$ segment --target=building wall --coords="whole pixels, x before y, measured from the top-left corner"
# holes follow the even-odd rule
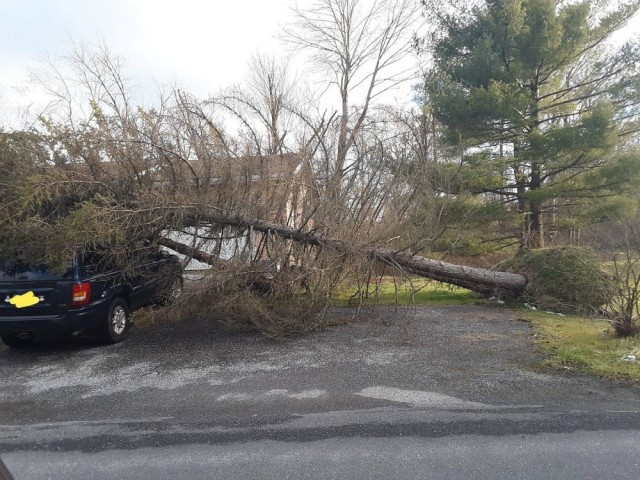
[[[172,240],[187,245],[193,245],[195,240],[196,248],[210,254],[215,255],[224,260],[231,260],[239,258],[243,256],[248,259],[255,257],[256,241],[248,242],[249,238],[248,231],[240,235],[235,234],[231,229],[225,229],[222,236],[222,240],[205,240],[201,238],[195,238],[196,233],[202,235],[206,233],[205,229],[201,229],[198,233],[195,228],[188,228],[185,232],[175,231],[164,232],[163,235]],[[204,270],[213,268],[207,264],[191,258],[184,269],[188,271]],[[182,260],[186,260],[186,256],[178,253],[168,248],[164,247],[162,248],[177,256]],[[255,238],[255,231],[253,235]]]

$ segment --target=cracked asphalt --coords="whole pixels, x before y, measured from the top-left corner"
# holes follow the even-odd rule
[[[17,479],[64,478],[158,478],[216,478],[460,478],[461,474],[475,478],[623,478],[640,470],[640,388],[573,374],[545,371],[538,366],[542,358],[531,345],[532,328],[508,309],[479,306],[449,306],[441,307],[382,307],[363,311],[353,322],[289,341],[274,341],[256,333],[222,333],[205,322],[191,321],[135,332],[125,343],[104,347],[87,338],[47,340],[21,351],[0,347],[0,455]],[[336,309],[332,315],[350,315],[352,311]]]

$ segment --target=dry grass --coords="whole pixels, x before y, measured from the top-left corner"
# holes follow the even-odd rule
[[[152,306],[135,312],[133,320],[137,327],[142,329],[151,328],[158,325],[175,324],[191,319],[203,320],[227,331],[259,331],[270,337],[281,338],[303,334],[324,327],[326,322],[323,314],[327,306],[326,295],[315,298],[310,297],[297,285],[285,285],[280,282],[273,282],[274,290],[266,291],[251,283],[248,276],[230,267],[228,271],[211,272],[195,281],[187,280],[181,297],[172,305],[165,307]]]

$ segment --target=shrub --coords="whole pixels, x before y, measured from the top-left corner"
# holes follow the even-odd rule
[[[610,321],[618,337],[628,337],[640,333],[640,253],[637,247],[633,248],[629,244],[625,250],[614,255],[612,263],[613,279],[613,294],[607,306],[607,311]]]
[[[565,247],[540,249],[523,252],[497,266],[499,270],[523,274],[527,277],[528,283],[523,295],[525,301],[541,309],[572,314],[590,315],[601,311],[605,305],[609,304],[613,293],[613,285],[611,277],[602,267],[602,261],[594,251],[583,247],[569,246]]]

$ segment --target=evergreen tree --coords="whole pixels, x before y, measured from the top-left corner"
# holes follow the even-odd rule
[[[544,246],[544,224],[564,206],[571,207],[609,196],[629,184],[640,168],[637,155],[621,154],[620,141],[634,129],[633,122],[637,122],[640,97],[640,46],[631,42],[614,49],[608,41],[640,8],[640,1],[487,0],[472,7],[469,16],[440,15],[441,36],[434,43],[434,73],[429,77],[428,86],[436,117],[448,127],[449,139],[466,152],[460,172],[475,193],[494,193],[511,203],[522,217],[521,243],[524,248]]]

